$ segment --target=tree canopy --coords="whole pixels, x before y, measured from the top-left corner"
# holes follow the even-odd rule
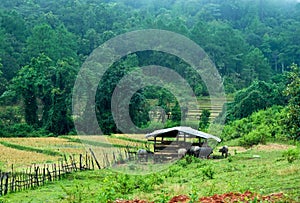
[[[226,93],[236,93],[233,104],[229,104],[227,114],[223,114],[229,122],[250,116],[254,112],[276,105],[289,105],[289,118],[294,122],[287,122],[298,136],[296,116],[294,106],[298,105],[297,81],[295,77],[297,67],[300,63],[300,4],[296,1],[264,0],[226,0],[205,0],[201,1],[169,0],[138,1],[128,0],[14,0],[2,0],[0,7],[0,85],[1,104],[7,107],[19,107],[15,112],[22,114],[19,122],[27,124],[35,129],[42,129],[58,135],[70,133],[74,130],[71,105],[71,97],[74,81],[80,67],[96,47],[120,34],[135,30],[146,29],[161,29],[175,32],[186,36],[202,47],[214,63],[222,78]],[[208,96],[208,90],[203,81],[186,62],[173,55],[154,51],[144,51],[127,56],[110,68],[98,88],[96,98],[96,109],[99,125],[103,128],[105,133],[119,132],[112,118],[110,102],[114,88],[123,76],[138,67],[156,64],[173,69],[189,83],[197,97]],[[179,106],[178,102],[165,90],[155,87],[150,87],[137,91],[130,101],[130,115],[135,124],[140,127],[148,125],[150,120],[148,113],[154,103],[162,108],[165,113],[171,112],[173,124],[185,117],[186,110]],[[290,83],[284,75],[291,70],[289,78],[296,80]],[[289,83],[286,95],[281,94]]]

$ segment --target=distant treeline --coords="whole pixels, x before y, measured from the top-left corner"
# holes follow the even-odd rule
[[[277,85],[273,76],[290,70],[291,64],[300,64],[300,4],[292,1],[288,2],[277,0],[244,0],[240,1],[230,0],[226,1],[220,0],[187,1],[181,0],[148,1],[120,0],[112,1],[100,0],[2,0],[0,7],[0,86],[1,118],[0,122],[1,130],[0,135],[5,136],[13,135],[18,136],[35,135],[48,133],[56,135],[72,133],[75,129],[71,115],[71,93],[77,73],[82,64],[92,51],[104,42],[113,37],[133,30],[154,28],[172,31],[183,35],[193,40],[204,49],[211,58],[222,77],[226,93],[233,93],[261,81],[271,85]],[[106,133],[119,132],[112,118],[110,102],[114,88],[123,76],[138,67],[154,64],[171,68],[180,74],[190,85],[197,96],[207,96],[209,93],[204,83],[185,62],[172,55],[153,51],[146,51],[129,55],[112,66],[108,71],[99,86],[96,98],[96,106],[99,126]],[[156,106],[160,106],[167,112],[172,112],[172,125],[176,125],[182,118],[182,112],[176,99],[166,90],[155,87],[140,89],[133,97],[130,106],[130,115],[137,126],[141,127],[149,124],[150,99],[157,101]],[[236,109],[234,115],[237,119],[243,113],[241,109]],[[287,104],[288,98],[280,101],[278,105]],[[258,93],[252,92],[251,97]]]

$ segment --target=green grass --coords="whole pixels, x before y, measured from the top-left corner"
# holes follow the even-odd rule
[[[195,197],[209,196],[215,194],[220,194],[232,191],[237,192],[244,192],[247,190],[260,194],[265,195],[272,193],[282,192],[290,198],[300,202],[300,161],[299,159],[291,163],[282,158],[282,150],[264,151],[258,151],[254,149],[234,155],[227,159],[211,160],[196,160],[187,158],[180,161],[163,171],[154,174],[137,176],[118,173],[108,169],[94,171],[80,172],[68,175],[65,179],[34,190],[29,190],[8,195],[0,198],[0,201],[7,202],[106,202],[110,199],[122,198],[127,199],[139,198],[159,202],[163,202],[163,200],[169,200],[171,196],[184,194]]]
[[[141,140],[127,137],[119,136],[110,135],[110,137],[117,139],[122,140],[133,142],[145,144],[147,144],[147,141],[145,140]]]
[[[20,150],[28,151],[44,154],[52,156],[62,156],[63,154],[59,152],[43,149],[37,148],[26,146],[21,145],[8,142],[2,141],[0,141],[0,144],[4,145],[4,146]]]
[[[116,147],[117,148],[135,148],[135,147],[127,145],[115,144],[105,143],[97,141],[87,140],[77,138],[73,138],[68,136],[60,136],[60,138],[66,139],[70,141],[70,142],[79,143],[87,144],[92,146],[96,146],[106,148]]]

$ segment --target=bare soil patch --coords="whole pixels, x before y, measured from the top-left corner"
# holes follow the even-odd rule
[[[286,150],[290,148],[293,148],[294,146],[282,144],[272,143],[268,143],[270,144],[262,145],[258,145],[254,147],[253,148],[260,151],[267,151],[282,150]]]

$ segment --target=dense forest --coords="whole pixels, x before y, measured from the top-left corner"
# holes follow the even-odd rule
[[[150,0],[37,0],[1,0],[0,11],[0,96],[1,109],[0,116],[0,136],[23,136],[56,135],[75,133],[72,115],[72,89],[78,72],[81,66],[95,48],[111,38],[130,31],[145,29],[159,29],[171,31],[185,36],[197,43],[209,56],[214,63],[222,78],[226,93],[234,97],[233,103],[227,104],[219,118],[224,119],[226,124],[224,131],[220,136],[224,139],[241,138],[240,143],[247,145],[262,142],[269,138],[287,138],[300,139],[300,5],[297,1],[267,0]],[[110,102],[114,88],[124,75],[138,67],[154,64],[171,68],[187,80],[198,98],[209,96],[207,88],[201,78],[197,76],[185,62],[174,56],[154,51],[145,51],[128,55],[110,67],[103,80],[99,85],[96,97],[96,105],[98,122],[105,135],[119,131],[113,120]],[[161,88],[151,87],[139,90],[132,98],[129,111],[134,124],[140,127],[149,126],[150,121],[148,113],[152,104],[148,102],[155,100],[156,104],[172,114],[172,118],[166,126],[176,125],[184,116],[185,110],[179,106],[178,101],[167,91]]]

